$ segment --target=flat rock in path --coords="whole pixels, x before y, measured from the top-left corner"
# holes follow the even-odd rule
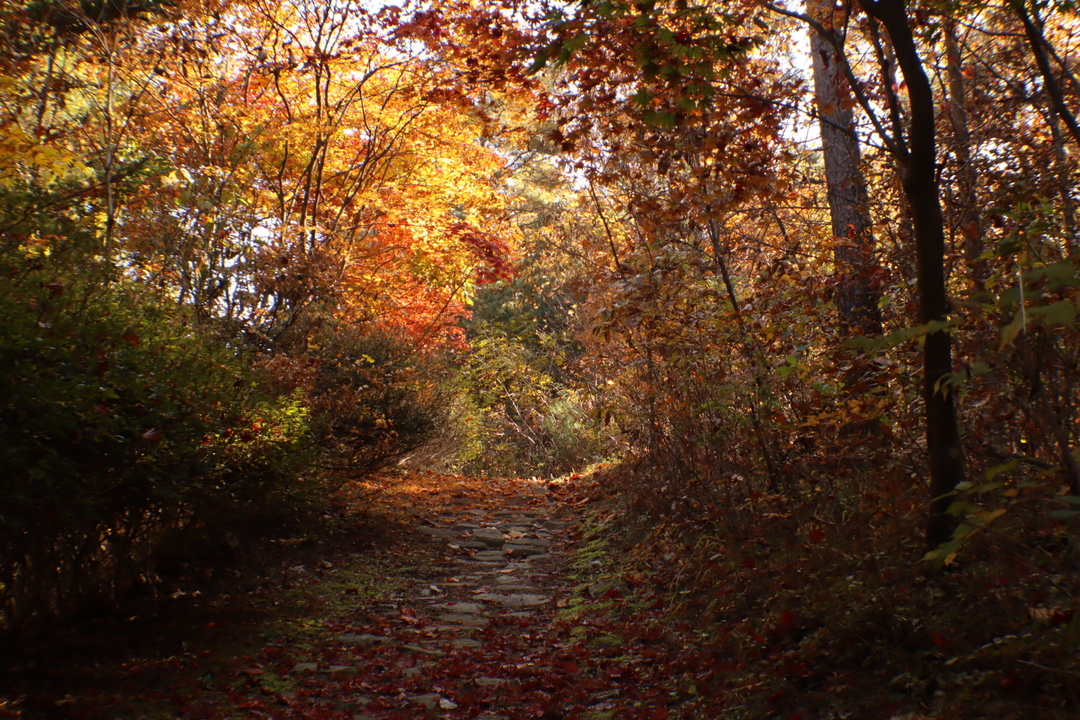
[[[400,646],[404,649],[413,652],[438,658],[444,657],[448,654],[441,650],[431,648],[427,648],[420,645],[410,643]]]
[[[443,614],[436,617],[441,622],[473,627],[485,627],[490,623],[487,618],[466,614]]]
[[[490,547],[501,547],[506,540],[505,536],[498,528],[481,528],[471,531],[471,537],[485,544]]]
[[[350,646],[368,647],[391,642],[391,638],[369,634],[340,634],[336,639],[341,643]]]
[[[495,583],[500,585],[504,585],[520,583],[522,581],[518,578],[514,577],[510,575],[501,575],[495,579]]]
[[[435,693],[429,693],[415,696],[408,696],[408,701],[412,703],[421,705],[430,710],[434,710],[438,708],[443,696]]]
[[[502,552],[511,557],[526,557],[544,554],[544,549],[533,545],[519,544],[515,541],[514,544],[509,543],[504,546]],[[483,554],[478,552],[478,555]]]
[[[458,638],[451,641],[451,645],[455,648],[462,649],[476,649],[482,647],[482,643],[479,641],[472,638]]]
[[[463,549],[484,550],[490,546],[484,542],[474,541],[457,541],[452,544]]]
[[[461,602],[449,604],[437,604],[432,607],[444,610],[454,614],[475,614],[484,612],[485,608],[481,605],[477,603]]]
[[[516,538],[511,540],[510,542],[516,545],[546,546],[550,545],[550,540],[541,538],[530,538],[525,537],[521,538]]]
[[[419,533],[433,537],[442,538],[455,538],[459,535],[459,531],[445,528],[438,528],[426,526],[420,526],[415,529]]]
[[[499,604],[508,607],[531,607],[541,605],[549,601],[549,597],[543,595],[533,594],[509,594],[481,593],[474,596],[475,599]]]
[[[296,674],[308,672],[315,672],[318,668],[318,662],[299,662],[294,667],[292,672]]]
[[[508,682],[506,679],[489,677],[477,677],[474,681],[476,685],[484,687],[496,687]]]
[[[564,528],[572,524],[572,521],[547,520],[543,522],[543,527],[552,530]]]
[[[473,558],[477,560],[486,561],[496,561],[505,559],[505,555],[503,551],[495,550],[489,550],[487,551],[481,551],[474,554]]]
[[[357,672],[357,668],[353,666],[341,665],[329,665],[323,672],[330,674],[352,673]]]
[[[530,561],[542,561],[550,559],[551,555],[547,553],[543,553],[535,555],[526,558]]]

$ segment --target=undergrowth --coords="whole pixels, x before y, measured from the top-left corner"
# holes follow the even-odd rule
[[[884,505],[863,513],[840,498],[845,488],[807,489],[798,494],[757,494],[735,506],[696,505],[694,513],[651,513],[644,511],[634,476],[615,468],[595,484],[610,496],[594,505],[578,556],[575,597],[563,614],[576,625],[581,642],[614,635],[645,654],[663,653],[670,667],[686,669],[671,673],[672,718],[880,718],[902,716],[925,718],[1064,718],[1076,716],[1080,617],[1076,613],[1075,549],[1070,533],[1046,511],[1061,504],[1029,487],[983,501],[1004,500],[1009,510],[995,525],[973,536],[950,564],[939,571],[923,562],[922,539],[901,532]],[[893,497],[894,511],[905,502]]]

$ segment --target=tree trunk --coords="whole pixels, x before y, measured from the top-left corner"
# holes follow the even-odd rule
[[[837,305],[840,322],[843,327],[864,335],[880,334],[882,330],[879,292],[874,285],[872,273],[874,242],[866,182],[860,168],[861,153],[851,108],[853,102],[832,42],[816,29],[810,28],[810,36],[814,83],[834,244],[834,260],[838,278]],[[833,8],[823,0],[811,0],[807,6],[808,13],[830,31],[833,26]]]
[[[955,21],[950,17],[944,24],[944,39],[946,48],[949,97],[949,116],[953,130],[954,146],[953,150],[957,166],[958,200],[961,205],[957,220],[963,240],[964,255],[974,293],[979,294],[983,292],[987,273],[985,261],[979,260],[983,247],[983,235],[977,195],[978,176],[972,161],[968,106],[960,50]]]
[[[887,31],[906,84],[910,111],[909,144],[900,150],[904,192],[911,206],[916,252],[920,324],[946,320],[950,310],[946,288],[945,259],[945,230],[937,174],[935,111],[933,91],[921,60],[903,0],[863,0],[864,9],[879,20]],[[950,538],[957,519],[946,511],[952,501],[950,495],[966,474],[953,388],[946,383],[952,372],[952,336],[942,329],[925,335],[923,392],[925,405],[925,424],[930,470],[930,513],[926,535],[927,546],[934,548]]]

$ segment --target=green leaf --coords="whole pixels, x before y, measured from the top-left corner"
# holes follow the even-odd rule
[[[957,516],[969,513],[975,510],[975,507],[965,501],[957,500],[952,503],[945,512],[950,515]]]
[[[988,469],[985,474],[985,478],[988,482],[994,480],[997,476],[1017,469],[1020,465],[1019,460],[1014,459],[1000,465],[998,465]]]
[[[1012,321],[999,331],[1001,336],[999,346],[1000,351],[1012,343],[1024,328],[1024,315],[1018,312]]]
[[[1077,310],[1074,304],[1068,300],[1063,300],[1048,305],[1038,306],[1028,309],[1027,314],[1031,316],[1045,317],[1052,324],[1070,328],[1075,328],[1074,320],[1077,314]]]
[[[585,45],[588,40],[588,35],[585,33],[579,33],[564,44],[564,51],[569,55],[581,49]]]
[[[1057,290],[1061,287],[1075,287],[1080,286],[1080,280],[1077,276],[1077,266],[1071,260],[1063,260],[1044,266],[1030,269],[1022,273],[1023,280],[1030,283],[1043,279],[1047,279],[1046,289]]]
[[[1020,301],[1021,295],[1019,286],[1014,285],[1002,291],[998,296],[997,303],[999,308],[1005,310],[1014,308]]]
[[[678,124],[678,118],[674,113],[666,112],[661,112],[648,110],[642,113],[643,120],[647,123],[666,129],[675,129]]]

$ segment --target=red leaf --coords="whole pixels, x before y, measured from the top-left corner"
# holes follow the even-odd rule
[[[820,544],[826,539],[826,533],[821,528],[813,528],[808,534],[808,541],[812,544]]]
[[[417,617],[413,611],[403,606],[399,606],[399,615],[404,622],[413,625],[423,624],[423,621]]]
[[[756,566],[756,560],[751,556],[745,556],[742,561],[742,566],[747,569],[754,569]]]

